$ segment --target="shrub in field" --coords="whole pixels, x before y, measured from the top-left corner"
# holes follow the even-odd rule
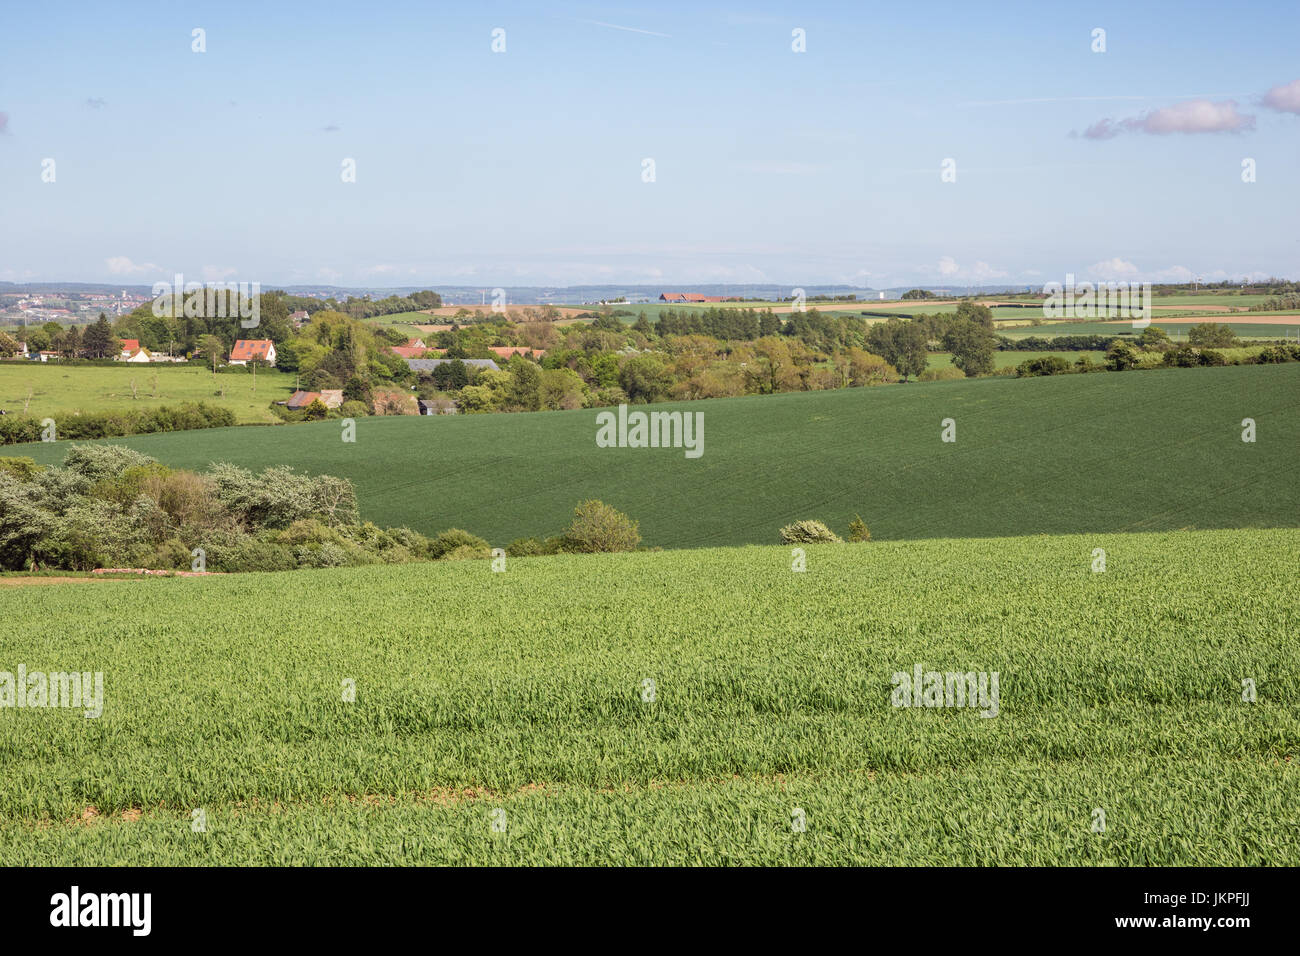
[[[822,522],[815,520],[802,520],[786,526],[781,529],[782,541],[787,544],[819,543],[828,542],[841,542],[842,540]]]
[[[26,481],[42,470],[43,466],[38,465],[31,457],[23,456],[19,457],[0,457],[0,473],[7,474],[21,481]]]
[[[490,556],[490,549],[485,547],[481,548],[470,545],[460,545],[445,553],[440,560],[454,561],[452,560],[476,560],[486,558]]]
[[[430,557],[436,560],[447,556],[456,549],[466,547],[474,549],[485,556],[490,552],[490,546],[487,541],[462,529],[453,528],[440,533],[429,542],[428,552]]]
[[[545,553],[545,547],[543,543],[535,538],[522,538],[513,540],[506,548],[506,554],[511,557],[524,557],[541,555]]]
[[[641,540],[637,523],[624,514],[596,499],[592,499],[580,503],[575,509],[573,522],[564,534],[565,550],[581,553],[597,553],[634,551]]]
[[[1027,360],[1019,365],[1016,370],[1018,377],[1046,376],[1070,372],[1070,365],[1062,356],[1048,355]]]
[[[1133,343],[1117,338],[1110,344],[1106,354],[1106,367],[1113,371],[1122,371],[1134,368],[1139,364],[1139,352]]]
[[[227,572],[284,571],[297,569],[298,562],[291,548],[236,532],[210,534],[199,545],[205,549],[207,570]]]
[[[1220,351],[1213,349],[1206,348],[1201,350],[1201,364],[1207,366],[1223,366],[1228,364],[1225,355]]]
[[[953,366],[939,368],[927,369],[920,374],[917,378],[918,381],[923,382],[946,381],[963,379],[967,377],[962,370]]]
[[[1230,347],[1236,344],[1236,331],[1229,325],[1210,322],[1194,325],[1188,330],[1187,339],[1189,344],[1200,347]]]
[[[857,514],[849,526],[849,541],[857,543],[871,541],[871,535],[867,525]]]
[[[110,478],[116,478],[128,469],[155,463],[153,459],[122,445],[87,445],[72,445],[64,461],[63,467],[92,481]]]

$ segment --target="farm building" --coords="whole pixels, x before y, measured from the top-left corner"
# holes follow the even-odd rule
[[[689,304],[694,304],[714,302],[739,301],[738,297],[716,296],[708,296],[696,293],[663,293],[659,297],[660,301],[667,302]]]
[[[287,403],[288,409],[297,410],[308,407],[312,402],[321,398],[321,392],[311,391],[299,390],[294,392]]]
[[[428,400],[418,400],[419,414],[424,416],[455,414],[459,411],[454,400],[443,398]]]
[[[300,390],[294,392],[286,404],[289,409],[297,410],[305,408],[318,400],[326,407],[332,409],[340,407],[344,401],[342,389],[314,391]]]
[[[233,365],[245,365],[250,361],[261,361],[274,367],[276,359],[276,353],[274,344],[270,339],[265,340],[237,340],[231,351],[229,362]]]

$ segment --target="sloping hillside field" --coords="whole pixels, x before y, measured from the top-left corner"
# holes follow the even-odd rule
[[[841,532],[858,512],[878,539],[1237,527],[1294,527],[1300,524],[1300,364],[1062,376],[1023,380],[991,379],[791,394],[640,407],[704,415],[703,455],[689,459],[682,448],[597,448],[597,410],[516,415],[371,418],[357,420],[355,443],[342,442],[340,422],[147,435],[123,441],[171,465],[199,468],[219,459],[257,468],[286,463],[309,472],[342,475],[355,481],[364,517],[383,525],[406,525],[427,533],[460,526],[503,546],[515,537],[552,535],[566,526],[578,500],[597,497],[639,520],[646,546],[681,547],[777,542],[779,527],[799,518],[819,518]],[[8,454],[29,454],[48,464],[63,460],[64,444],[12,446]],[[956,442],[941,442],[942,420],[956,421]],[[1241,441],[1245,418],[1256,422],[1257,441]]]
[[[14,708],[0,722],[0,857],[10,864],[459,863],[1300,864],[1300,615],[1293,595],[1300,531],[1274,530],[959,540],[809,546],[805,572],[794,572],[784,546],[511,560],[502,574],[479,561],[0,590],[0,670],[102,672],[102,716],[89,720],[78,709]],[[899,694],[916,671],[978,675],[979,692],[958,706],[931,708]],[[1106,570],[1094,572],[1095,548],[1106,550]]]

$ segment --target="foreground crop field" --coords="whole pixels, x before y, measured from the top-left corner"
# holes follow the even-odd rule
[[[200,402],[231,409],[241,423],[266,423],[279,421],[269,409],[270,402],[287,399],[294,391],[295,375],[270,369],[259,369],[256,375],[232,372],[215,375],[200,364],[192,366],[145,365],[91,366],[66,366],[56,363],[0,362],[0,406],[10,414],[22,412],[29,399],[28,414],[37,417],[150,408],[187,402]],[[132,382],[137,386],[133,398]]]
[[[668,547],[777,542],[780,526],[811,516],[826,521],[842,534],[858,512],[878,539],[1230,527],[1293,527],[1300,523],[1300,364],[929,383],[656,405],[654,409],[704,413],[704,456],[688,460],[681,449],[596,448],[596,410],[509,415],[369,418],[358,420],[355,444],[342,442],[339,422],[149,435],[120,440],[171,465],[200,468],[221,459],[256,468],[286,463],[308,472],[341,475],[354,480],[364,516],[383,525],[405,525],[428,533],[461,526],[503,546],[518,536],[555,534],[567,525],[578,500],[597,497],[639,520],[645,545]],[[56,464],[65,457],[66,443],[11,446],[6,452]],[[1250,416],[1258,426],[1256,443],[1241,441],[1241,421]],[[941,420],[957,421],[957,442],[941,443]]]
[[[807,571],[792,573],[790,549],[775,547],[514,560],[499,574],[482,561],[0,590],[0,669],[103,671],[104,715],[45,709],[0,709],[0,857],[10,864],[737,863],[1297,865],[1300,861],[1300,615],[1292,594],[1300,531],[1272,530],[825,545],[807,548]],[[892,673],[925,670],[999,672],[998,712],[891,707]],[[1090,571],[1095,547],[1107,550],[1106,572]],[[1257,701],[1243,702],[1243,679],[1255,682]],[[344,681],[355,681],[355,702],[343,701]],[[1091,829],[1101,808],[1106,830]]]

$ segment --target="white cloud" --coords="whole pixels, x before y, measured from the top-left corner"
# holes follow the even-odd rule
[[[969,267],[964,267],[958,264],[952,256],[944,256],[939,260],[938,267],[939,275],[945,279],[975,284],[1000,279],[1005,279],[1010,274],[1005,271],[995,268],[983,261],[976,261],[974,265]]]
[[[1136,277],[1139,271],[1137,265],[1117,257],[1095,263],[1088,267],[1087,276],[1110,280],[1124,280]]]
[[[1262,102],[1268,108],[1279,111],[1300,114],[1300,78],[1288,84],[1280,85],[1271,88],[1264,96]]]
[[[110,273],[114,275],[134,275],[151,272],[158,273],[163,271],[161,267],[153,263],[136,264],[130,258],[123,256],[116,256],[105,259],[105,263]]]

